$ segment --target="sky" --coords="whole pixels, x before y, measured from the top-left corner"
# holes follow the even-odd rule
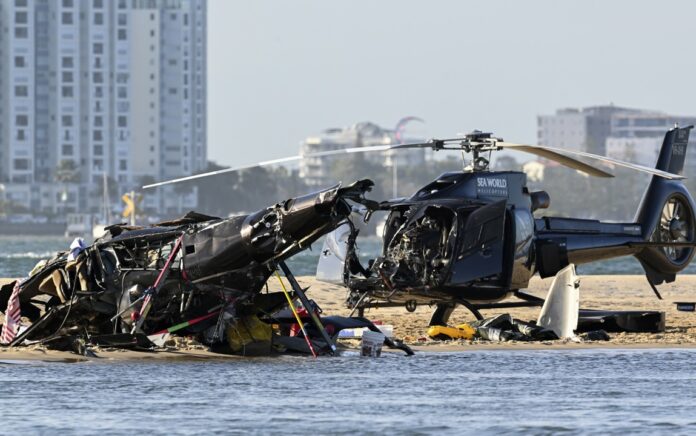
[[[446,137],[476,129],[493,132],[511,142],[535,142],[537,115],[553,113],[557,108],[609,104],[657,110],[679,115],[696,115],[694,32],[696,1],[453,1],[367,0],[339,1],[313,0],[208,0],[208,158],[224,165],[241,165],[297,154],[301,140],[330,127],[341,127],[368,120],[392,128],[400,118],[408,115],[421,117],[427,123],[418,130],[428,137]]]

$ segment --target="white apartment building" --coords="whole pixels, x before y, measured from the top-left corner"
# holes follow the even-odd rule
[[[383,128],[373,123],[367,122],[361,122],[345,128],[334,128],[326,129],[318,135],[307,137],[301,144],[300,153],[304,155],[312,153],[356,147],[395,144],[399,143],[396,130]],[[342,156],[305,158],[301,161],[299,174],[310,187],[325,187],[338,182],[331,175],[331,166]],[[422,164],[425,160],[425,152],[422,148],[409,150],[366,153],[365,158],[373,162],[377,162],[388,168],[393,168],[394,164],[398,166],[413,166]],[[401,138],[401,142],[422,142],[424,138]]]
[[[55,213],[98,209],[101,202],[103,173],[117,183],[120,194],[138,188],[144,182],[188,175],[204,169],[207,163],[206,134],[206,0],[0,0],[0,51],[3,60],[0,75],[0,180],[5,186],[5,198],[37,212]],[[161,189],[146,194],[145,206],[164,212],[196,207],[196,190],[174,193],[174,188]]]

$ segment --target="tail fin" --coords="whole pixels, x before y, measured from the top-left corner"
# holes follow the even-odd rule
[[[694,242],[695,222],[694,211],[696,207],[691,196],[681,180],[670,180],[654,175],[644,194],[636,215],[635,222],[641,224],[643,239],[647,241],[672,243],[679,242]],[[690,247],[665,247],[648,247],[635,255],[643,267],[650,282],[654,285],[674,281],[676,274],[687,266],[694,255],[694,249]],[[694,126],[688,126],[683,128],[674,127],[666,133],[658,158],[656,169],[680,175],[683,173],[690,131]]]
[[[695,126],[691,125],[683,128],[676,127],[669,130],[666,134],[660,151],[656,168],[657,169],[681,175],[683,171],[690,131]]]

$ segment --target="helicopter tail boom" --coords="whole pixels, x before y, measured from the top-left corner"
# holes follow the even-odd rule
[[[696,207],[693,199],[681,180],[671,180],[656,176],[653,176],[643,196],[636,215],[635,222],[641,224],[643,240],[650,244],[634,255],[643,267],[650,282],[656,284],[673,281],[677,273],[687,266],[694,255],[694,229],[696,221],[694,214]],[[691,126],[682,128],[675,127],[666,133],[658,158],[656,169],[676,174],[683,174],[687,147]],[[692,244],[692,246],[678,246],[681,244]]]

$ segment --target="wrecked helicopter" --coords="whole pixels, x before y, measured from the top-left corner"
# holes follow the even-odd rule
[[[429,325],[445,325],[456,306],[464,306],[480,320],[482,309],[543,306],[544,299],[523,292],[536,272],[543,278],[554,276],[570,264],[581,264],[623,256],[635,256],[643,267],[648,282],[659,299],[658,284],[675,281],[676,274],[684,269],[694,256],[694,202],[683,182],[683,172],[690,127],[676,127],[666,132],[655,169],[589,153],[543,146],[510,143],[478,130],[461,138],[433,140],[426,143],[395,145],[392,149],[427,147],[437,150],[456,150],[472,155],[471,164],[462,171],[445,173],[409,197],[382,202],[378,209],[388,213],[383,233],[383,247],[380,255],[363,267],[356,254],[356,231],[352,223],[346,223],[327,236],[319,260],[316,279],[343,285],[349,289],[347,304],[362,313],[366,308],[404,306],[411,312],[419,305],[437,306]],[[592,176],[613,177],[610,173],[576,159],[572,155],[606,162],[653,175],[632,222],[603,222],[598,220],[534,216],[535,212],[549,207],[550,197],[545,191],[529,192],[524,172],[489,170],[490,153],[499,150],[521,151],[543,157]]]
[[[0,288],[0,310],[6,314],[0,343],[11,346],[32,343],[84,353],[87,345],[148,349],[173,333],[197,337],[198,341],[220,352],[248,354],[249,345],[261,343],[262,347],[302,352],[335,354],[337,334],[344,328],[366,327],[379,332],[377,327],[365,319],[319,316],[320,310],[304,293],[284,261],[299,252],[343,222],[356,204],[375,206],[364,197],[374,184],[366,179],[347,186],[337,186],[288,200],[251,214],[222,219],[191,212],[182,218],[148,227],[139,227],[117,224],[106,228],[106,234],[87,247],[77,238],[68,250],[39,263],[25,279]],[[281,280],[283,292],[270,292],[266,283],[274,272],[280,281],[281,269],[292,290],[292,296]],[[272,325],[287,327],[296,321],[302,326],[302,335],[274,334]],[[386,337],[385,343],[411,353],[409,348]],[[295,309],[296,298],[305,312],[303,322]],[[26,324],[20,328],[21,317]]]

